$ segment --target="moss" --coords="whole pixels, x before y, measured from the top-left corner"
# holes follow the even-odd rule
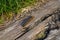
[[[36,35],[36,39],[34,40],[42,39],[47,35],[42,31],[42,32]]]
[[[0,24],[3,24],[4,20],[1,16],[0,19]]]

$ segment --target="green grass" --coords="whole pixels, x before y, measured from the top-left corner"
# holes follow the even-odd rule
[[[3,13],[4,16],[5,14],[8,18],[9,15],[9,11],[10,12],[17,13],[19,9],[20,10],[22,8],[27,7],[25,6],[33,5],[34,2],[36,2],[36,0],[0,0],[0,23],[2,23],[2,21],[3,21],[1,17]],[[13,13],[11,13],[11,14],[12,14]],[[11,17],[12,17],[12,16],[11,15]],[[8,16],[7,16],[7,15],[8,15]]]
[[[36,1],[34,0],[0,0],[0,15],[4,12],[8,12],[13,11],[11,12],[16,12],[20,9],[29,5],[34,3]]]

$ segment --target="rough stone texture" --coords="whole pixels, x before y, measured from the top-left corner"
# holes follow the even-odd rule
[[[60,37],[56,33],[58,33],[59,31],[57,29],[59,29],[60,28],[60,25],[59,25],[60,24],[60,9],[59,8],[60,8],[60,4],[59,4],[60,2],[56,0],[53,0],[47,3],[48,3],[41,7],[39,6],[38,8],[34,8],[35,9],[27,12],[27,14],[30,13],[33,16],[35,17],[34,20],[31,21],[27,26],[24,26],[29,28],[23,29],[23,27],[21,25],[19,25],[21,21],[18,21],[17,22],[15,21],[14,24],[11,25],[9,25],[9,28],[5,29],[4,31],[0,32],[0,38],[1,40],[33,40],[36,34],[37,34],[39,33],[42,32],[41,30],[51,30],[47,38],[46,38],[46,40],[50,40],[50,37],[52,37],[51,40],[55,40],[55,37],[57,38],[57,40],[59,40]],[[24,16],[27,16],[27,15],[24,15]],[[53,35],[53,36],[50,36],[50,35]],[[56,34],[57,36],[55,36]],[[25,30],[23,31],[23,30]],[[23,20],[23,19],[22,19]],[[45,29],[46,28],[46,29]],[[55,29],[56,29],[56,30]],[[22,31],[21,31],[22,30]],[[28,31],[27,31],[28,30]],[[3,32],[3,33],[2,32]],[[55,33],[55,34],[54,34]],[[54,34],[54,35],[53,34]],[[53,38],[53,39],[52,39]]]
[[[56,13],[58,14],[54,14],[51,20],[51,22],[50,20],[48,24],[50,24],[48,26],[51,31],[50,32],[48,36],[45,40],[60,40],[60,11],[58,12]]]

